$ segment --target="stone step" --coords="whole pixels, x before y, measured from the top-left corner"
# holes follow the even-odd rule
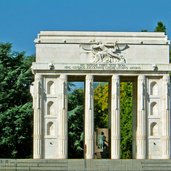
[[[0,171],[160,171],[166,171],[170,170],[171,171],[171,160],[118,160],[102,159],[104,160],[98,159],[86,160],[82,159],[78,159],[58,160],[49,160],[41,159],[43,160],[25,159],[0,159]]]
[[[12,160],[8,159],[10,160],[3,159],[5,160],[0,160],[0,171],[35,171],[58,171],[56,170],[67,171],[68,169],[68,162],[65,160],[21,160],[23,159]]]
[[[157,171],[159,170],[162,171],[166,171],[171,170],[171,160],[146,160],[141,163],[142,165],[142,167],[143,171],[155,171],[153,170]]]

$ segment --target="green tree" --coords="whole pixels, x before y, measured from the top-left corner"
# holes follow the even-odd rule
[[[0,73],[1,71],[0,78],[0,131],[0,157],[21,158],[30,156],[32,152],[32,102],[31,104],[32,99],[29,90],[30,85],[33,80],[33,76],[30,69],[32,61],[35,60],[33,56],[26,57],[22,51],[22,53],[14,52],[12,50],[12,45],[8,43],[0,43]]]
[[[95,88],[94,93],[94,116],[95,128],[99,127],[100,128],[107,128],[108,126],[108,84],[100,84]]]
[[[142,32],[148,32],[148,30],[147,29],[143,29],[143,30],[140,31]]]
[[[69,151],[69,155],[68,153],[69,158],[83,158],[84,152],[84,123],[84,105],[83,107],[84,99],[84,91],[81,89],[76,89],[69,93],[68,98],[68,137]]]
[[[121,82],[120,91],[120,104],[121,122],[121,158],[124,159],[128,159],[132,158],[132,123],[132,83],[130,82]]]
[[[157,32],[165,32],[166,34],[166,28],[162,21],[159,21],[157,24],[157,25],[154,31]]]

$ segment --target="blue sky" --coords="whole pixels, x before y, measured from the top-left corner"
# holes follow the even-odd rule
[[[35,54],[34,42],[33,42],[37,35],[41,30],[58,30],[103,31],[141,31],[142,29],[146,29],[149,31],[153,31],[156,26],[158,21],[162,21],[165,25],[167,29],[167,33],[171,39],[171,0],[0,0],[0,42],[9,42],[13,44],[13,50],[18,51],[25,51],[28,55]]]

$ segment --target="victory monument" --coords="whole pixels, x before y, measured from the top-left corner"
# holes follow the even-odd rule
[[[94,81],[105,81],[109,83],[110,87],[109,111],[110,121],[108,134],[110,147],[110,162],[120,161],[120,127],[120,83],[123,81],[131,81],[133,84],[133,119],[132,123],[133,137],[132,147],[133,155],[133,159],[145,159],[149,161],[153,159],[170,159],[171,155],[170,144],[171,146],[170,113],[171,94],[170,87],[170,76],[171,66],[169,63],[169,48],[170,42],[164,33],[150,32],[85,32],[51,31],[41,31],[35,40],[36,50],[36,62],[33,63],[32,68],[35,78],[31,91],[33,97],[34,119],[34,137],[33,135],[34,150],[33,159],[67,159],[69,146],[68,142],[67,97],[67,82],[78,81],[84,82],[85,94],[85,99],[84,104],[85,108],[84,119],[84,153],[85,159],[95,159],[94,117],[93,84]]]

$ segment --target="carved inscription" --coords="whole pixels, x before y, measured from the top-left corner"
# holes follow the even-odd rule
[[[125,68],[125,70],[129,69],[125,66],[127,65],[121,64],[114,64],[110,65],[106,64],[79,64],[81,65],[66,66],[65,65],[65,69],[70,70],[70,69],[73,70],[71,69],[76,70],[118,70],[120,69],[124,70]]]
[[[67,70],[140,70],[142,69],[141,66],[129,66],[125,64],[79,64],[75,65],[68,65],[64,66],[64,69]]]

